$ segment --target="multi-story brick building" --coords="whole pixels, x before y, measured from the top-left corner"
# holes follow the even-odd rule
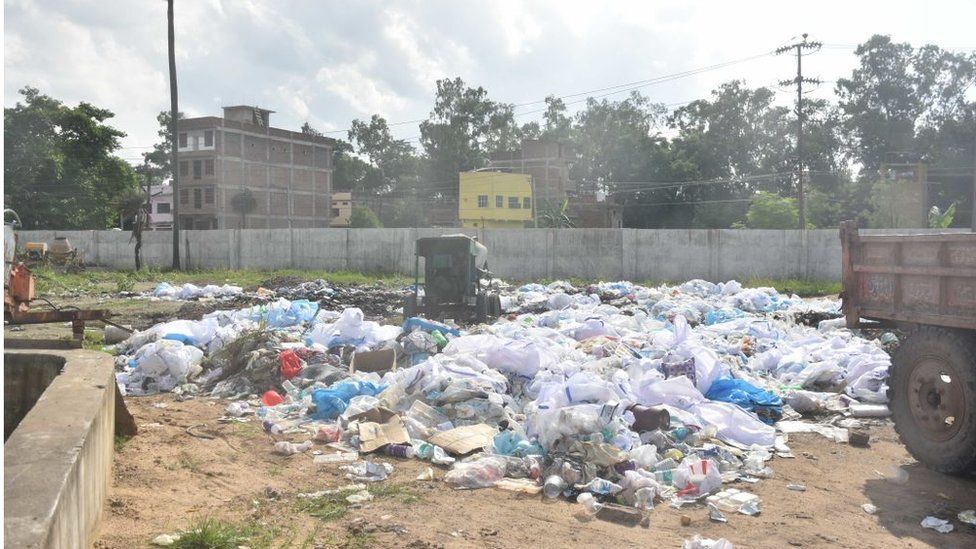
[[[178,124],[179,176],[179,206],[180,228],[187,229],[329,227],[331,215],[331,192],[333,139],[270,127],[269,120],[272,111],[248,106],[224,107],[224,117],[203,117],[180,120]],[[248,190],[255,201],[250,212],[242,212],[235,208],[235,196]]]

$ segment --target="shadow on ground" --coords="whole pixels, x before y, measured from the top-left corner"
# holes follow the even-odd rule
[[[934,547],[976,547],[976,527],[962,523],[956,518],[959,512],[968,509],[976,509],[976,476],[954,477],[938,473],[916,463],[902,466],[901,470],[907,473],[907,482],[902,474],[902,483],[893,480],[895,471],[881,471],[887,478],[872,479],[865,482],[864,493],[878,509],[877,517],[880,525],[899,538],[913,538]],[[927,515],[950,520],[955,529],[946,535],[921,527],[920,523]]]

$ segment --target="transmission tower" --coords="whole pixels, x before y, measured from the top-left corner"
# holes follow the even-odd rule
[[[802,59],[805,50],[812,53],[823,47],[821,42],[807,40],[808,34],[804,33],[802,37],[802,41],[777,48],[776,53],[781,54],[795,51],[797,62],[797,71],[795,79],[785,80],[779,83],[784,86],[797,85],[797,105],[796,109],[797,119],[797,142],[796,146],[797,158],[798,201],[799,217],[799,229],[806,229],[805,198],[803,178],[803,151],[802,144],[804,111],[803,110],[803,83],[816,84],[822,83],[819,79],[804,78],[802,74]]]

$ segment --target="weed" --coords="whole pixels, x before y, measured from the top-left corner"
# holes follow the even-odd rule
[[[418,495],[411,490],[407,486],[398,484],[377,484],[369,487],[369,492],[376,498],[395,498],[405,504],[415,503],[420,499]]]
[[[352,549],[364,549],[373,546],[373,538],[371,534],[365,533],[356,533],[349,536],[342,545],[343,548]]]
[[[136,278],[130,273],[123,273],[116,278],[116,293],[131,292],[135,289]]]
[[[242,545],[257,547],[262,546],[266,547],[270,545],[269,535],[273,540],[274,532],[253,526],[238,525],[224,520],[213,518],[205,518],[197,521],[191,525],[189,529],[181,532],[179,540],[172,546],[176,549],[236,549]]]
[[[114,440],[114,449],[116,453],[121,452],[125,446],[131,438],[131,437],[123,435],[115,435]]]
[[[269,476],[275,477],[280,476],[283,472],[283,468],[279,465],[271,465],[267,471]]]
[[[82,347],[89,350],[101,350],[104,345],[104,335],[102,331],[98,330],[92,330],[86,329],[83,336]]]
[[[199,472],[199,468],[201,464],[201,461],[184,450],[177,456],[177,462],[179,466],[192,472]]]
[[[842,283],[829,281],[815,280],[789,279],[775,279],[751,278],[742,285],[752,288],[759,287],[772,287],[782,294],[795,294],[802,297],[808,297],[832,295],[839,294],[842,290]]]

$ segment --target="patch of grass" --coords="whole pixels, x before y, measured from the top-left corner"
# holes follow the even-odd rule
[[[90,350],[101,350],[104,346],[104,335],[101,330],[93,329],[85,329],[84,336],[82,342],[82,348]]]
[[[338,519],[345,516],[352,504],[346,501],[346,497],[358,492],[358,490],[343,490],[335,493],[313,498],[301,498],[296,503],[297,510],[307,513],[311,516],[327,521]],[[405,504],[409,504],[420,501],[420,497],[405,485],[378,483],[367,486],[367,490],[377,500],[389,498],[394,498]]]
[[[236,549],[242,545],[253,547],[269,547],[277,532],[252,525],[242,525],[215,518],[204,518],[193,523],[187,530],[180,532],[180,539],[173,545],[174,549]]]
[[[131,438],[131,437],[123,435],[115,435],[114,440],[114,449],[116,453],[121,452],[125,446]]]
[[[185,451],[182,451],[177,458],[177,463],[179,466],[192,472],[198,472],[201,464],[199,459]]]
[[[308,280],[323,279],[334,284],[369,284],[406,285],[412,282],[412,278],[405,275],[346,271],[302,270],[295,269],[265,270],[247,269],[236,270],[228,269],[188,271],[163,271],[156,269],[145,269],[138,271],[93,270],[81,272],[64,272],[44,266],[37,266],[32,271],[35,275],[38,295],[66,292],[72,292],[82,294],[115,293],[134,290],[137,283],[150,283],[169,282],[175,284],[189,283],[200,284],[231,284],[246,287],[256,286],[272,277],[293,276]]]
[[[759,287],[773,287],[779,292],[785,294],[795,294],[801,297],[815,297],[839,294],[842,290],[842,283],[838,282],[817,280],[752,278],[743,283],[744,287],[754,288]]]
[[[342,545],[343,548],[350,549],[365,549],[373,546],[373,535],[366,533],[350,534]]]
[[[401,502],[407,504],[414,503],[420,500],[419,496],[406,485],[398,484],[392,484],[380,483],[368,487],[369,492],[376,498],[396,498]]]

